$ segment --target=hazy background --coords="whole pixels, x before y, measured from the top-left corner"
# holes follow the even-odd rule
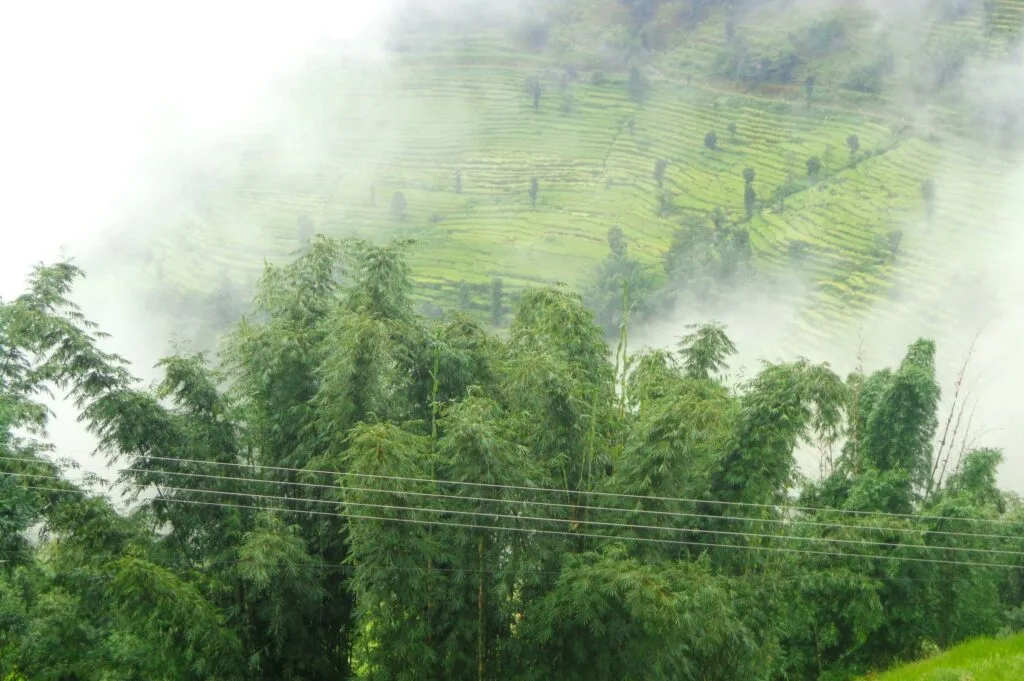
[[[297,0],[286,5],[230,1],[158,0],[149,3],[97,0],[87,3],[53,2],[7,3],[0,11],[0,155],[3,237],[0,248],[0,297],[17,295],[32,264],[71,254],[87,267],[89,276],[76,293],[86,312],[114,337],[107,346],[133,360],[135,374],[151,381],[153,362],[168,350],[167,340],[178,330],[174,319],[156,317],[116,271],[103,268],[104,257],[115,250],[108,229],[139,209],[153,211],[178,190],[189,169],[217,139],[247,131],[272,131],[286,139],[298,134],[288,126],[287,82],[323,50],[344,50],[386,66],[385,35],[403,1]],[[638,343],[671,345],[689,323],[715,317],[729,324],[749,375],[760,358],[791,358],[793,346],[814,360],[827,360],[845,374],[862,361],[868,370],[898,362],[908,344],[921,334],[938,339],[942,386],[947,397],[972,339],[981,331],[966,385],[978,403],[972,430],[986,443],[1006,448],[1002,484],[1024,492],[1024,425],[1014,401],[1024,380],[1024,353],[1017,344],[1024,318],[1024,280],[1017,264],[1024,261],[1024,199],[1017,188],[1024,186],[1024,172],[1019,169],[1005,176],[1005,205],[998,208],[1011,228],[998,249],[941,254],[950,262],[950,281],[942,282],[955,323],[938,328],[905,329],[891,323],[884,305],[850,327],[844,342],[820,347],[802,345],[789,325],[797,309],[762,299],[725,310],[680,310],[675,317],[637,331]],[[50,432],[60,451],[75,455],[89,470],[103,471],[102,462],[87,456],[91,444],[74,423],[70,409],[57,405],[58,419]],[[1022,92],[1024,72],[1019,63],[999,64],[999,74],[975,74],[979,80],[997,84],[985,93],[997,105]],[[415,4],[469,19],[468,0],[434,0]],[[527,4],[522,0],[504,0],[491,6],[511,15]],[[922,230],[905,225],[909,251]],[[885,5],[916,10],[920,0]],[[805,459],[808,474],[817,469],[812,459]],[[942,187],[941,168],[935,180]]]
[[[159,318],[144,308],[131,283],[103,268],[104,256],[115,249],[108,230],[134,212],[151,212],[167,194],[175,192],[193,160],[222,135],[264,129],[280,121],[279,111],[286,103],[279,86],[321,48],[346,46],[369,60],[380,55],[387,3],[297,0],[286,5],[222,0],[156,0],[140,3],[118,0],[92,0],[86,3],[44,1],[0,4],[0,179],[3,225],[0,246],[0,297],[8,299],[20,293],[32,264],[53,261],[65,252],[87,268],[88,278],[78,286],[74,296],[112,338],[106,345],[133,361],[133,372],[145,379],[155,378],[151,366],[166,351],[175,320]],[[92,443],[73,422],[73,411],[59,404],[51,436],[60,451],[75,455],[88,470],[103,471],[102,462],[86,455]]]

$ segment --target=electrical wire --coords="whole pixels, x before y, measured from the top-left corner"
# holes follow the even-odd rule
[[[385,517],[360,514],[344,514],[347,519],[408,523],[436,527],[455,527],[479,530],[507,531],[533,534],[567,536],[574,538],[585,538],[633,541],[649,543],[743,550],[826,556],[942,564],[948,565],[1006,569],[1024,569],[1024,565],[961,561],[876,554],[872,555],[796,548],[722,544],[658,538],[634,537],[504,526],[482,525],[410,518]],[[320,516],[339,517],[334,513],[302,509],[277,508],[182,499],[167,497],[160,501],[238,509],[247,509],[268,512],[287,512]],[[73,490],[37,487],[38,490],[56,492],[85,494],[84,490]]]
[[[891,517],[912,520],[934,520],[972,522],[1011,525],[1021,525],[1021,521],[983,518],[962,518],[951,516],[941,516],[800,506],[678,497],[653,496],[584,490],[574,491],[561,489],[466,481],[437,480],[404,476],[392,476],[341,471],[331,471],[203,460],[145,455],[147,459],[172,462],[235,467],[258,470],[270,470],[306,474],[316,474],[441,485],[460,485],[496,489],[552,493],[563,495],[584,495],[635,500],[761,508],[777,511],[781,509],[817,513],[852,514],[860,516]],[[1010,535],[958,533],[955,535],[1007,539],[1019,539]],[[705,514],[696,514],[705,517],[725,519],[737,518],[746,521],[756,520],[751,518]],[[39,459],[4,457],[13,460],[41,463]],[[122,469],[126,470],[174,474],[174,471],[146,471],[142,469]],[[313,485],[313,483],[300,483],[288,481],[278,481],[283,483]],[[928,529],[921,532],[938,533],[943,531]],[[880,528],[884,531],[896,531],[896,528]],[[793,520],[784,522],[806,522]],[[634,512],[643,512],[636,508]]]
[[[596,491],[569,491],[563,489],[465,481],[439,480],[402,476],[393,476],[342,471],[331,471],[227,462],[212,461],[145,455],[147,459],[201,464],[272,470],[311,474],[319,474],[447,485],[457,485],[561,494],[589,495],[602,497],[654,501],[777,509],[783,505],[694,498],[654,496]],[[820,513],[832,513],[904,518],[914,520],[961,520],[965,521],[998,524],[1020,524],[1016,521],[1000,519],[957,518],[953,517],[918,514],[797,506],[787,504],[783,506],[790,510]]]
[[[158,486],[158,491],[220,495],[278,501],[324,503],[334,505],[398,511],[432,513],[501,519],[564,523],[571,522],[575,524],[614,528],[623,528],[630,531],[647,530],[728,536],[762,539],[776,539],[883,547],[891,549],[922,550],[944,550],[1018,556],[1024,556],[1024,552],[999,549],[906,544],[826,537],[806,537],[696,528],[687,528],[615,523],[582,519],[576,520],[462,510],[458,509],[405,506],[348,501],[338,501],[265,495],[255,493]],[[178,498],[160,497],[152,501],[187,501]],[[60,477],[26,474],[30,476],[60,481]],[[925,559],[909,557],[900,557],[901,559],[931,562],[936,559]],[[964,564],[984,566],[997,564],[960,561]],[[325,513],[334,516],[357,517],[350,513]],[[25,474],[0,472],[5,475],[21,475]],[[619,537],[627,540],[636,537]],[[574,531],[573,536],[582,536]]]
[[[741,516],[723,516],[699,513],[591,506],[529,500],[472,497],[400,490],[385,490],[373,487],[359,487],[287,480],[272,480],[176,471],[156,471],[128,468],[121,472],[149,473],[158,472],[162,474],[244,482],[292,485],[341,492],[356,492],[374,494],[388,494],[449,500],[461,503],[469,501],[484,503],[507,504],[618,513],[634,513],[715,520],[750,521],[768,523],[803,525],[853,530],[867,529],[881,531],[909,531],[916,534],[1021,541],[1024,537],[1008,535],[984,535],[951,531],[914,528],[868,526],[774,518],[745,518]],[[953,551],[961,551],[1024,556],[1024,552],[993,549],[983,549],[951,547],[929,547]],[[297,497],[259,495],[246,493],[247,496],[294,501],[298,500],[316,503],[342,503]],[[628,527],[638,529],[671,529],[667,527],[628,523],[603,523],[596,521],[588,521],[597,524]],[[791,536],[787,538],[839,543],[862,544],[877,544],[872,542],[823,538],[803,538]],[[193,487],[165,486],[165,490],[211,494],[218,492]],[[702,529],[703,533],[725,535],[745,535],[726,530]],[[879,541],[878,546],[905,547],[918,547],[909,545]],[[48,479],[62,479],[58,477],[27,473],[19,474]],[[782,535],[760,535],[764,537],[787,537]],[[226,496],[239,493],[223,492]]]
[[[960,532],[922,528],[884,527],[880,526],[843,524],[787,518],[769,518],[720,515],[650,509],[614,507],[530,500],[472,496],[408,490],[374,488],[258,478],[248,478],[178,471],[125,468],[119,469],[120,473],[158,474],[186,477],[311,488],[316,489],[374,493],[385,493],[408,496],[488,503],[511,503],[550,508],[562,508],[578,510],[661,516],[676,518],[695,518],[716,520],[804,526],[824,528],[874,531],[891,533],[895,532],[1017,541],[1024,540],[1024,536],[1000,534]]]

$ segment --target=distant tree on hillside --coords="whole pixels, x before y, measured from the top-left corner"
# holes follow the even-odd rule
[[[537,177],[532,177],[530,181],[530,188],[528,193],[531,203],[531,208],[535,209],[539,191],[539,185]]]
[[[619,226],[614,226],[608,230],[607,238],[612,254],[618,256],[624,256],[628,247],[625,235]]]
[[[807,105],[809,108],[815,89],[816,83],[816,79],[813,75],[807,77],[805,81],[805,88]]]
[[[653,175],[653,177],[660,187],[662,183],[666,169],[668,164],[667,160],[661,159],[656,159]]]
[[[752,218],[755,210],[757,195],[753,185],[756,175],[755,171],[752,167],[748,167],[743,170],[743,176],[745,185],[744,194],[744,203],[746,214],[748,219]]]
[[[851,158],[856,155],[860,147],[859,139],[856,134],[851,134],[846,138],[846,143],[850,150]]]
[[[703,301],[711,300],[746,277],[749,270],[750,250],[748,233],[744,229],[727,224],[724,212],[717,210],[709,216],[713,225],[709,230],[708,219],[691,216],[684,219],[679,227],[674,231],[668,251],[664,255],[663,264],[669,291],[687,298]]]
[[[634,27],[641,27],[652,19],[655,14],[655,8],[657,0],[619,0],[624,4],[629,6],[630,10],[630,17]]]
[[[538,78],[531,78],[528,85],[532,99],[534,111],[539,111],[539,104],[542,92],[542,89]]]
[[[825,170],[829,172],[834,155],[834,147],[831,143],[826,143],[824,149],[823,158],[823,162]]]
[[[995,26],[994,23],[995,14],[998,9],[998,0],[982,0],[983,14],[983,30],[986,35],[991,35]]]
[[[491,302],[490,307],[492,324],[497,327],[502,325],[504,320],[503,285],[503,280],[499,277],[493,277],[491,285]]]
[[[654,275],[635,258],[630,257],[628,244],[621,228],[611,227],[608,231],[608,246],[611,251],[597,266],[593,282],[584,293],[584,301],[596,312],[598,322],[607,334],[612,334],[621,326],[626,308],[641,314],[648,311],[650,295],[654,288]]]
[[[749,220],[753,217],[756,205],[757,194],[752,184],[746,184],[744,191],[744,202],[746,214]]]
[[[643,314],[648,310],[650,295],[653,291],[655,278],[638,260],[629,256],[627,241],[620,227],[612,227],[608,232],[608,241],[611,252],[597,266],[594,279],[584,292],[584,299],[588,306],[595,311],[598,322],[609,335],[619,328],[627,307],[631,312]]]
[[[638,68],[634,66],[630,69],[627,83],[629,95],[634,101],[641,102],[646,99],[649,89],[649,84],[646,78]]]
[[[315,227],[313,222],[307,214],[301,214],[297,220],[297,232],[298,240],[304,244],[312,238],[315,232]]]
[[[704,142],[705,147],[714,152],[717,148],[717,135],[714,131],[710,131],[705,135]]]
[[[630,135],[633,135],[635,131],[635,116],[630,116],[627,120],[626,125]]]
[[[934,211],[934,203],[936,191],[936,187],[934,181],[931,179],[925,179],[921,185],[921,194],[924,201],[927,216],[929,220],[933,217]]]
[[[579,80],[579,76],[577,70],[571,66],[567,66],[564,70],[560,79],[560,86],[564,89],[568,88],[575,81]]]
[[[735,122],[730,122],[727,126],[727,131],[732,139],[734,142],[737,134],[737,126]]]
[[[674,201],[674,197],[672,192],[666,188],[658,188],[657,196],[658,206],[658,212],[660,216],[667,217],[677,212],[678,208]]]
[[[402,192],[396,190],[392,196],[390,203],[389,210],[391,215],[400,219],[404,218],[406,214],[407,202]]]
[[[569,114],[576,110],[579,102],[570,89],[566,89],[562,94],[560,109],[563,114]]]
[[[455,193],[462,193],[462,184],[461,171],[456,170],[454,179]]]
[[[812,179],[817,179],[821,170],[821,160],[815,156],[807,158],[806,164],[808,177]]]

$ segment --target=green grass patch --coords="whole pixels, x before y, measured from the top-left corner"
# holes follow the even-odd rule
[[[1015,681],[1024,678],[1024,634],[1001,639],[979,639],[956,647],[928,659],[903,666],[882,674],[866,677],[864,681],[950,681]]]

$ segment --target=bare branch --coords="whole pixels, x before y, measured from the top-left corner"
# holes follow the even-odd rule
[[[969,398],[968,392],[961,403],[960,397],[965,377],[977,343],[984,329],[984,324],[974,336],[961,365],[954,383],[954,393],[938,448],[933,458],[933,462],[928,481],[928,487],[925,497],[930,496],[931,492],[940,486],[956,436],[957,431],[963,412],[963,405]],[[961,407],[957,416],[951,439],[949,439],[950,430],[959,403]],[[941,466],[942,470],[937,481],[936,474]],[[947,451],[944,458],[943,454],[944,448]]]

